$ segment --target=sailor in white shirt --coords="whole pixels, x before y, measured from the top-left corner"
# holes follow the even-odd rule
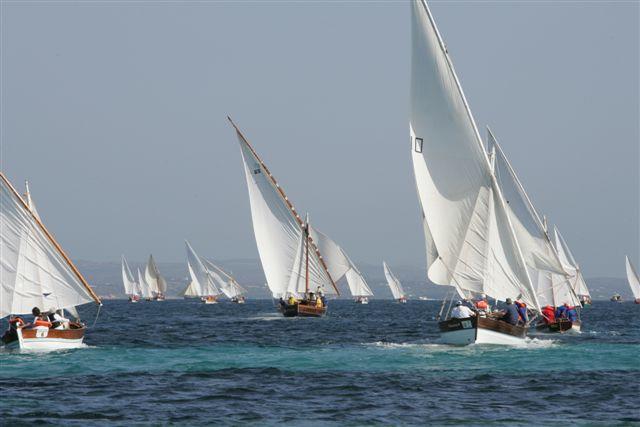
[[[452,309],[451,314],[451,318],[457,318],[459,319],[472,317],[476,315],[477,314],[468,307],[462,304],[462,301],[457,301],[454,308]]]

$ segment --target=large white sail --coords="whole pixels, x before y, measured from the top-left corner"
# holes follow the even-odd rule
[[[157,294],[166,294],[167,288],[167,283],[163,276],[160,273],[154,259],[152,255],[150,255],[147,265],[145,269],[145,278],[146,282],[150,289],[152,293]]]
[[[508,211],[473,118],[445,48],[426,3],[422,0],[414,0],[412,6],[412,60],[410,129],[412,160],[422,214],[427,250],[427,273],[432,282],[442,285],[454,285],[464,290],[487,294],[494,298],[502,300],[519,296],[532,308],[540,310],[536,294],[526,268],[525,258],[518,243]]]
[[[4,175],[0,171],[0,237],[1,241],[0,262],[0,318],[13,314],[30,314],[33,307],[38,307],[42,310],[57,309],[73,309],[73,307],[93,301],[100,303],[99,299],[53,237]]]
[[[215,296],[221,293],[215,284],[211,273],[203,263],[201,259],[192,248],[189,242],[185,241],[187,256],[189,273],[194,285],[194,289],[198,294],[200,296]]]
[[[363,276],[347,255],[345,251],[330,238],[326,235],[313,227],[310,227],[310,233],[319,250],[323,254],[323,258],[330,274],[335,282],[339,281],[343,277],[345,277],[351,293],[353,297],[368,297],[374,295]]]
[[[640,278],[638,274],[627,256],[625,257],[626,265],[626,270],[628,282],[635,299],[637,300],[640,299]]]
[[[577,263],[564,239],[557,228],[554,225],[555,246],[564,269],[568,272],[570,277],[569,279],[572,287],[575,293],[580,296],[590,296],[590,294],[580,268],[578,263]]]
[[[28,181],[25,181],[25,200],[27,204],[28,207],[31,211],[38,221],[42,221],[40,216],[37,210],[31,194]]]
[[[393,295],[394,299],[399,300],[397,299],[406,298],[405,293],[400,281],[399,281],[391,271],[386,262],[383,261],[383,267],[386,280],[389,287]]]
[[[146,282],[144,274],[139,270],[141,269],[137,269],[137,273],[138,281],[140,288],[141,296],[144,298],[152,298],[153,294],[151,288],[147,282]]]
[[[122,256],[122,275],[123,283],[126,295],[139,295],[139,287],[132,275],[131,271],[127,262],[123,254]]]
[[[307,277],[309,291],[321,287],[328,293],[337,290],[315,245],[306,235],[306,225],[273,177],[239,130],[232,122],[237,134],[243,160],[250,201],[254,232],[260,258],[269,288],[274,296],[283,296],[288,293],[303,294],[307,287]]]

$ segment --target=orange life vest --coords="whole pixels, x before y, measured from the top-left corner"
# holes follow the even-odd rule
[[[23,319],[21,317],[17,316],[18,317],[12,318],[9,322],[10,324],[18,326],[24,325],[25,323]]]
[[[475,303],[476,307],[481,310],[487,310],[488,308],[488,304],[487,302],[483,300],[480,300]]]

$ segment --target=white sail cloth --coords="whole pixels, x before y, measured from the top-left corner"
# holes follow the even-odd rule
[[[558,227],[554,227],[555,245],[560,260],[564,269],[569,275],[569,280],[574,291],[577,295],[584,296],[590,296],[590,294],[580,268],[564,239],[557,228]]]
[[[305,293],[307,286],[307,271],[310,291],[322,286],[328,294],[333,291],[333,282],[321,261],[314,245],[309,242],[304,229],[304,224],[278,185],[237,128],[235,128],[241,149],[250,201],[253,227],[260,258],[269,288],[275,297],[284,296],[289,293],[299,295]]]
[[[244,295],[246,291],[243,287],[238,284],[234,277],[226,272],[220,267],[208,260],[202,259],[203,262],[212,275],[212,276],[220,289],[225,295],[229,299],[237,298]],[[222,274],[226,280],[221,277]]]
[[[67,309],[99,299],[87,288],[77,273],[27,205],[2,174],[0,182],[1,191],[0,202],[0,239],[1,244],[0,259],[0,318],[13,314],[30,314],[33,307],[38,307],[42,310],[57,309]]]
[[[166,294],[167,288],[167,283],[163,276],[160,273],[154,259],[151,254],[145,269],[145,280],[152,294]]]
[[[400,282],[391,271],[386,262],[383,261],[383,267],[386,280],[394,298],[397,300],[405,297],[405,292]]]
[[[135,280],[127,262],[123,254],[122,259],[122,275],[123,283],[126,295],[141,295],[139,284]]]
[[[138,282],[140,287],[141,295],[142,297],[147,298],[152,298],[153,294],[151,289],[148,283],[146,282],[144,274],[138,268],[137,272]]]
[[[455,285],[465,290],[487,294],[501,300],[520,296],[531,308],[540,309],[514,230],[472,116],[444,47],[427,6],[422,0],[414,0],[412,7],[412,59],[410,132],[413,167],[422,211],[427,250],[427,273],[432,282],[442,285]]]
[[[629,285],[633,294],[634,299],[640,299],[640,279],[635,269],[631,263],[628,257],[625,257],[626,265],[626,271]]]
[[[188,242],[186,240],[185,242],[187,254],[188,268],[194,289],[194,290],[198,296],[215,296],[221,293],[215,284],[212,273],[203,263],[200,257],[196,253]]]
[[[341,247],[336,244],[333,240],[323,233],[313,227],[310,227],[310,234],[323,257],[331,278],[336,282],[340,280],[343,276],[345,277],[351,293],[355,297],[369,297],[374,295],[367,283],[363,276]]]

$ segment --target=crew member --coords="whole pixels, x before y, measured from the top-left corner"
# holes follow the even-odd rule
[[[451,318],[461,319],[466,318],[473,317],[477,314],[470,309],[470,308],[465,305],[462,304],[461,300],[457,301],[454,308],[452,309],[451,314]]]
[[[518,309],[513,303],[512,298],[506,298],[506,306],[504,315],[499,319],[506,322],[512,325],[517,325],[519,317]]]

